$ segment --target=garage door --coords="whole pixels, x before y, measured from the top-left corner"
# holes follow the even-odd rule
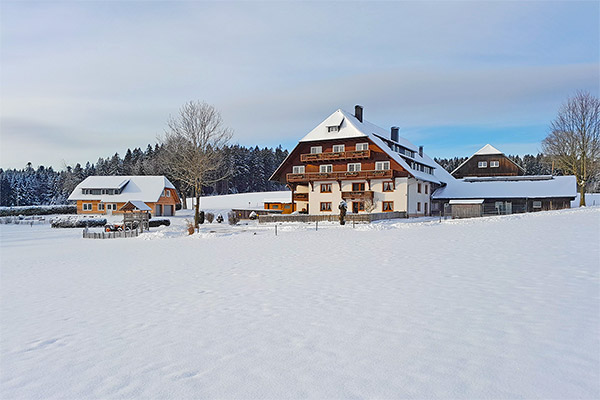
[[[158,204],[156,204],[155,207],[155,214],[153,215],[157,216],[161,216],[162,214],[162,205]]]
[[[163,215],[166,216],[172,216],[173,214],[173,205],[164,205],[163,210],[164,211]]]

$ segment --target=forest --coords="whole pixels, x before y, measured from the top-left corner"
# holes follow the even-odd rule
[[[106,158],[99,158],[96,163],[86,162],[84,166],[78,163],[74,167],[68,166],[58,172],[51,167],[38,166],[36,170],[30,162],[24,169],[18,170],[14,169],[0,170],[0,206],[18,206],[66,204],[68,196],[79,183],[87,177],[93,175],[165,175],[171,180],[183,197],[193,196],[190,189],[170,177],[160,161],[161,145],[147,145],[145,151],[140,148],[128,149],[122,158],[118,153]],[[246,147],[238,145],[224,147],[223,156],[227,161],[224,174],[228,177],[214,185],[203,187],[202,195],[210,195],[270,191],[285,190],[285,186],[278,183],[269,181],[269,177],[287,156],[289,152],[281,147],[273,148]],[[525,169],[527,175],[560,175],[562,171],[556,170],[552,171],[552,165],[545,161],[542,155],[507,156]],[[450,172],[467,159],[465,156],[452,158],[435,158],[437,163]],[[597,187],[596,183],[590,191]]]

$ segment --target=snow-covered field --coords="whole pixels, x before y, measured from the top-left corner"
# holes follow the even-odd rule
[[[600,208],[590,208],[466,220],[403,220],[355,226],[293,224],[280,226],[276,237],[273,225],[203,225],[201,233],[190,237],[183,234],[185,212],[169,227],[161,227],[134,239],[94,240],[81,238],[81,229],[52,229],[47,225],[0,225],[0,325],[0,399],[219,398],[600,398]]]

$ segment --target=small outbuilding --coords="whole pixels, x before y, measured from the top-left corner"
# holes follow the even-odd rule
[[[142,232],[149,229],[149,225],[150,213],[152,212],[152,208],[148,206],[145,202],[137,200],[132,200],[134,201],[129,201],[123,206],[119,209],[123,214],[123,221],[125,226],[131,228],[129,229],[134,229],[134,227],[139,227]]]
[[[451,208],[451,214],[453,219],[460,218],[468,218],[479,217],[483,216],[483,207],[484,199],[467,199],[463,200],[450,200],[448,204]]]

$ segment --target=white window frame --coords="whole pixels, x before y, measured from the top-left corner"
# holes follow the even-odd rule
[[[490,161],[490,168],[498,168],[499,166],[499,161],[497,160],[492,160],[494,161]]]
[[[301,166],[293,166],[293,170],[292,173],[297,174],[304,174],[305,172],[305,166],[303,165],[299,165]]]
[[[542,207],[542,201],[533,201],[532,203],[532,207],[536,209],[541,209]]]
[[[170,191],[167,189],[164,190],[165,194],[165,197],[170,197]]]
[[[107,203],[106,206],[106,210],[109,210],[116,211],[117,207],[117,204],[115,203]]]
[[[320,165],[319,172],[322,173],[331,173],[333,170],[333,165],[331,164],[323,164],[325,165]]]
[[[105,209],[105,204],[103,203],[99,203],[98,202],[97,207],[99,211],[104,211]]]
[[[343,144],[339,145],[333,145],[332,150],[335,153],[340,152],[344,152],[345,150],[345,145]]]
[[[329,126],[327,127],[328,131],[329,132],[338,132],[339,130],[339,126]]]
[[[310,149],[310,153],[313,154],[317,154],[322,153],[322,146],[312,146]]]
[[[347,171],[350,172],[357,172],[361,171],[361,163],[348,163],[347,166]]]
[[[368,150],[369,143],[368,142],[366,143],[357,143],[355,148],[356,150],[357,151]]]
[[[377,161],[375,164],[375,170],[389,170],[390,168],[390,162],[388,161]]]
[[[92,211],[93,209],[93,203],[82,203],[82,210],[85,211]]]
[[[487,168],[487,161],[479,161],[478,164],[478,168]]]

